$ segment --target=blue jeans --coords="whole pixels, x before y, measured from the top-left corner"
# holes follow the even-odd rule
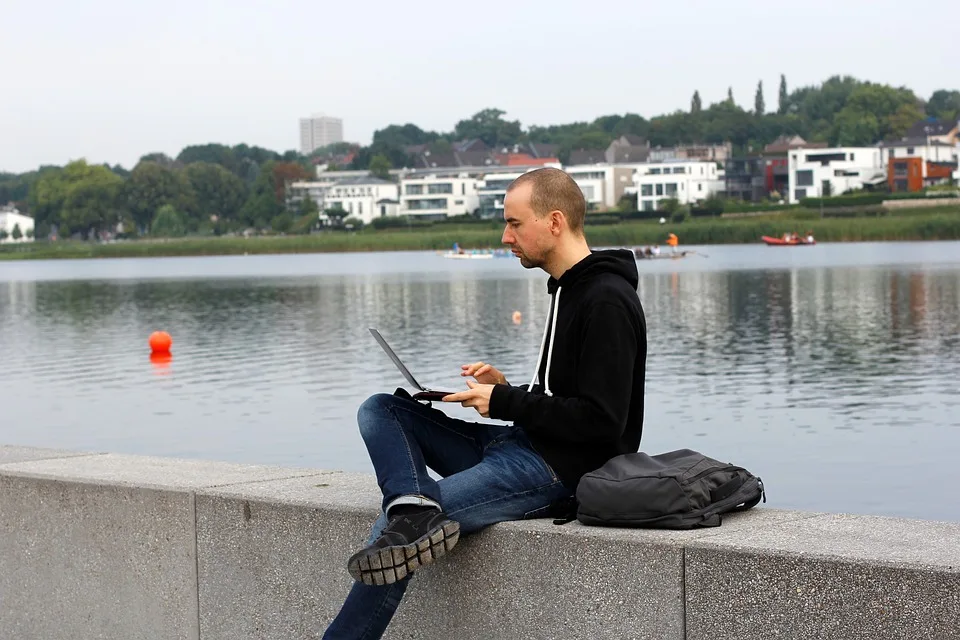
[[[416,495],[436,500],[450,518],[460,523],[461,535],[466,535],[498,522],[546,516],[552,503],[572,496],[550,467],[533,448],[522,429],[506,426],[467,422],[449,417],[443,412],[406,397],[379,393],[364,401],[358,412],[359,427],[374,466],[385,506],[398,497]],[[375,586],[355,583],[339,613],[323,637],[330,640],[372,640],[381,637],[399,605],[410,577],[391,585]],[[376,539],[388,522],[382,511],[373,527],[369,542]],[[428,476],[427,466],[443,478],[437,481]]]

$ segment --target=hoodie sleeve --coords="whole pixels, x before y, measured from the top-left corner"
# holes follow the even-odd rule
[[[646,345],[637,343],[640,332],[626,309],[614,303],[600,303],[591,309],[582,330],[577,377],[578,397],[547,396],[541,393],[531,393],[516,387],[497,385],[493,389],[490,405],[490,418],[515,422],[530,432],[548,433],[553,437],[571,442],[610,442],[621,437],[626,425],[633,387],[634,367],[638,351]]]

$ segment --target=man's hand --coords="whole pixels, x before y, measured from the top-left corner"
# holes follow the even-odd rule
[[[469,388],[468,390],[451,394],[443,397],[442,402],[458,402],[464,407],[474,407],[482,417],[489,417],[490,401],[494,385],[490,384],[481,384],[469,380],[465,382]]]
[[[462,369],[461,376],[471,376],[475,378],[478,383],[491,385],[496,384],[508,384],[504,374],[491,365],[481,362],[477,362],[472,364],[462,365]]]

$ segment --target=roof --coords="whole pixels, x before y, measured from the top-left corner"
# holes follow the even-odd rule
[[[383,199],[378,200],[376,204],[399,204],[398,200],[386,198],[381,198]]]
[[[886,141],[878,143],[877,147],[888,148],[913,147],[935,146],[953,148],[955,145],[939,140],[929,140],[925,137],[909,137],[896,141]]]
[[[931,136],[942,136],[947,135],[958,127],[958,123],[947,120],[938,120],[934,118],[928,118],[914,124],[906,133],[905,138]]]
[[[650,154],[650,149],[645,146],[619,146],[614,149],[613,163],[642,162],[646,161]]]
[[[606,163],[606,157],[605,150],[589,149],[577,149],[570,152],[567,164],[572,165],[584,165]]]
[[[338,180],[330,186],[370,185],[395,185],[395,183],[388,180],[386,180],[370,175],[366,176],[362,176],[345,178]]]

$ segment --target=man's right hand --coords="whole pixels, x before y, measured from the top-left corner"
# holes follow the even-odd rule
[[[481,384],[508,384],[504,374],[491,365],[481,362],[478,362],[461,366],[462,371],[460,375],[463,377],[470,376],[474,377],[477,382]]]

